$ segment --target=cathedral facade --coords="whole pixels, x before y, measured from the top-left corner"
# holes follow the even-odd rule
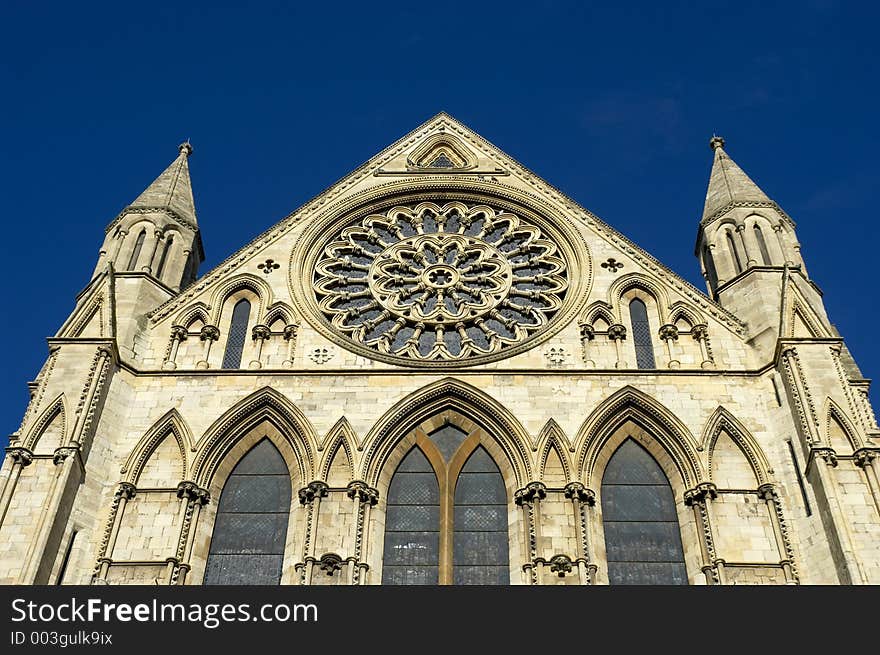
[[[0,472],[0,584],[285,584],[308,585],[441,584],[880,584],[880,433],[868,399],[868,385],[831,322],[802,259],[793,220],[729,158],[719,137],[711,140],[714,159],[695,251],[707,288],[697,290],[624,236],[447,114],[439,114],[269,229],[206,274],[197,275],[203,254],[188,170],[189,143],[165,171],[109,224],[94,273],[54,338]]]

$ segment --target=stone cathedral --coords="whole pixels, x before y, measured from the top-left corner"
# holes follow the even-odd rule
[[[181,144],[178,158],[108,225],[94,272],[49,346],[19,429],[12,435],[0,476],[0,584],[582,585],[607,584],[880,584],[880,434],[863,377],[824,309],[821,291],[808,275],[792,219],[733,162],[716,136],[703,216],[696,224],[696,255],[707,289],[696,289],[626,237],[450,116],[441,112],[202,275],[197,270],[204,257],[188,170],[191,145]]]

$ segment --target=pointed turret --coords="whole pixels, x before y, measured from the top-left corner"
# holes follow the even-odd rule
[[[135,273],[144,274],[174,291],[184,288],[195,279],[198,267],[204,258],[192,192],[188,160],[194,149],[188,141],[179,145],[177,158],[130,204],[109,225],[93,278],[100,274],[111,264],[117,273]]]
[[[179,155],[137,198],[127,209],[144,209],[155,208],[167,210],[176,213],[179,218],[195,227],[197,223],[188,164],[188,158],[194,150],[187,140],[179,146]]]
[[[710,220],[715,214],[734,203],[752,202],[774,204],[771,200],[758,186],[727,154],[723,148],[725,142],[723,138],[714,135],[710,141],[710,146],[714,151],[714,160],[708,186],[704,207],[702,221]]]

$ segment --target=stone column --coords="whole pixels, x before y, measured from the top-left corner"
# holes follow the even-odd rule
[[[186,481],[179,483],[176,494],[181,501],[179,516],[180,529],[176,553],[174,558],[169,558],[169,562],[173,565],[170,569],[166,582],[170,585],[183,585],[191,568],[190,562],[193,543],[201,507],[205,506],[210,500],[210,494],[208,490],[200,488],[194,482]]]
[[[580,326],[580,336],[582,352],[582,359],[586,367],[595,367],[595,363],[589,358],[589,343],[594,339],[595,335],[594,330],[592,325],[581,323]]]
[[[200,335],[200,340],[204,342],[205,346],[202,360],[196,364],[196,368],[201,369],[205,369],[209,368],[209,359],[212,343],[218,339],[220,334],[219,330],[216,326],[206,325],[202,329]]]
[[[779,496],[773,484],[768,483],[761,486],[757,489],[759,497],[766,501],[772,524],[778,551],[785,578],[787,584],[794,585],[799,584],[794,558],[794,552],[789,539],[788,531],[781,508]]]
[[[784,264],[788,266],[793,266],[795,263],[790,255],[788,248],[786,246],[783,234],[782,235],[783,229],[781,224],[777,224],[773,226],[773,230],[776,235],[779,246],[783,256]]]
[[[615,367],[618,368],[626,368],[627,365],[623,358],[621,342],[626,339],[626,327],[620,324],[616,324],[609,326],[607,334],[609,339],[613,341],[615,345],[616,358]]]
[[[22,469],[33,462],[33,454],[29,449],[22,447],[9,447],[6,449],[7,459],[11,463],[10,472],[0,492],[0,525],[3,525],[4,520],[18,481]]]
[[[171,338],[170,349],[162,366],[163,370],[174,370],[176,367],[176,358],[178,354],[179,346],[182,341],[186,340],[188,336],[188,332],[187,328],[179,325],[173,325],[171,328]]]
[[[541,578],[539,569],[543,567],[543,559],[539,558],[539,554],[541,547],[540,525],[541,521],[540,512],[540,500],[546,498],[546,486],[540,482],[530,482],[527,486],[515,492],[514,497],[515,504],[523,509],[526,532],[526,542],[529,554],[529,562],[522,567],[529,575],[530,584],[534,585],[539,584]]]
[[[105,583],[109,567],[112,562],[112,554],[116,541],[127,501],[135,497],[137,488],[131,483],[121,482],[114,495],[106,528],[98,553],[96,571],[93,577],[93,584]]]
[[[706,579],[707,585],[722,585],[726,583],[726,578],[724,570],[724,561],[717,557],[711,525],[712,521],[710,506],[710,501],[717,497],[717,489],[713,483],[702,483],[684,493],[684,501],[686,505],[692,508],[697,526],[701,537],[699,541],[703,560],[702,571]]]
[[[366,561],[366,555],[364,545],[367,540],[365,535],[366,529],[369,524],[369,516],[371,508],[377,504],[379,497],[379,493],[377,489],[370,487],[363,481],[355,480],[348,484],[346,493],[349,498],[353,500],[355,507],[356,524],[355,529],[355,547],[350,582],[353,586],[365,584],[365,574],[370,569]]]
[[[142,272],[152,273],[152,264],[162,236],[162,231],[158,229],[155,229],[152,238],[148,237],[149,241],[143,245],[147,246],[140,252],[140,259],[144,261],[144,263],[140,269]],[[145,252],[149,252],[149,254],[145,256]]]
[[[709,352],[708,339],[708,326],[705,324],[699,324],[692,327],[691,334],[698,343],[700,349],[702,361],[701,364],[701,368],[705,369],[714,368],[715,364]]]
[[[740,237],[746,259],[746,268],[756,265],[757,263],[751,253],[745,237],[745,223],[741,223],[736,226],[736,231]]]
[[[261,360],[263,345],[271,336],[271,331],[267,325],[255,325],[252,330],[252,338],[256,343],[256,350],[254,360],[250,362],[249,367],[251,369],[257,369],[261,368],[262,364]]]
[[[675,358],[674,342],[678,340],[679,336],[678,330],[676,326],[672,324],[662,325],[659,331],[659,338],[665,342],[668,356],[669,359],[668,368],[673,369],[680,368],[681,364],[680,361]]]
[[[569,482],[564,489],[564,497],[571,499],[575,522],[578,527],[579,535],[577,546],[578,557],[575,563],[578,569],[579,578],[582,585],[595,585],[597,567],[591,560],[592,551],[591,547],[590,528],[592,522],[591,509],[595,504],[595,493],[579,482]]]
[[[317,526],[319,517],[320,499],[328,495],[328,485],[321,481],[314,481],[298,491],[298,496],[301,504],[307,506],[307,517],[303,550],[303,562],[297,566],[300,570],[299,585],[307,585],[311,584],[313,565],[318,561],[315,557],[315,545],[317,534]]]
[[[880,517],[880,483],[878,469],[878,453],[880,453],[880,448],[876,447],[863,447],[856,450],[853,455],[855,464],[864,471],[878,515]]]
[[[157,255],[161,257],[161,250],[160,246],[165,242],[165,236],[162,230],[157,229],[154,233],[155,238],[153,243],[152,252],[147,264],[144,268],[145,271],[151,273],[157,270],[158,263],[157,261]]]
[[[296,347],[299,325],[294,323],[285,326],[283,336],[284,340],[287,342],[287,357],[282,364],[285,368],[291,368],[294,362],[295,351]]]
[[[119,230],[118,236],[113,245],[112,253],[109,257],[110,261],[116,262],[116,258],[117,258],[120,252],[122,246],[128,233],[128,230]]]

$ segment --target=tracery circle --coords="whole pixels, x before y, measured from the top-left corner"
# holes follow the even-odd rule
[[[509,210],[454,201],[441,205],[430,202],[397,206],[381,214],[370,214],[341,229],[324,248],[315,265],[313,287],[319,309],[335,328],[353,340],[379,352],[413,361],[456,360],[501,352],[541,331],[561,308],[567,291],[566,265],[555,243],[533,224]]]

